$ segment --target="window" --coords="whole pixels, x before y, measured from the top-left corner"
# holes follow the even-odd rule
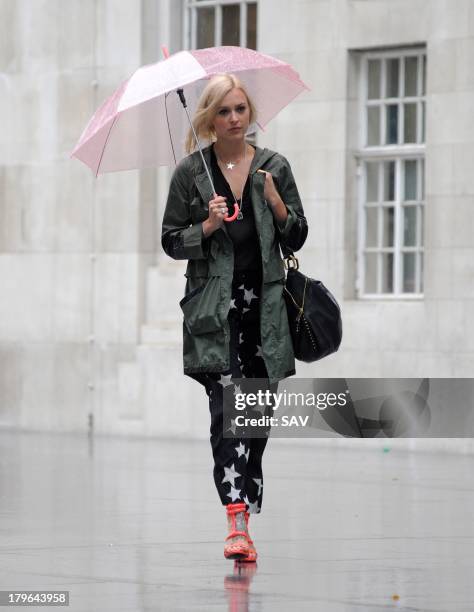
[[[218,1],[212,0],[185,0],[185,38],[185,48],[194,49],[225,45],[240,46],[256,50],[257,42],[257,3],[248,1],[222,0]]]
[[[425,197],[424,189],[426,54],[422,48],[393,52],[365,53],[362,58],[360,92],[361,128],[358,158],[359,191],[358,278],[358,294],[363,297],[394,297],[423,296],[424,219]]]

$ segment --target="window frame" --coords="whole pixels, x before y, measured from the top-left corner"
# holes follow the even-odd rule
[[[426,224],[426,191],[425,186],[426,168],[425,156],[426,146],[426,85],[423,93],[423,61],[426,79],[427,62],[427,51],[425,46],[419,46],[385,50],[378,50],[362,52],[360,58],[361,62],[358,113],[359,117],[358,148],[355,153],[358,186],[357,201],[357,276],[355,286],[357,298],[367,300],[417,300],[424,299],[424,288],[417,292],[403,292],[402,263],[403,254],[411,252],[420,253],[415,260],[415,287],[423,280],[425,249],[424,235]],[[378,239],[377,247],[366,247],[366,225],[365,212],[367,208],[367,165],[370,161],[374,162],[395,161],[395,189],[394,200],[388,204],[384,204],[380,195],[381,184],[379,175],[379,193],[378,202],[374,206],[377,210],[389,206],[394,206],[394,224],[393,247],[383,247]],[[417,122],[417,140],[421,140],[422,129],[424,129],[424,142],[404,144],[367,145],[368,140],[367,107],[374,104],[384,106],[395,101],[401,106],[398,141],[402,140],[404,131],[403,114],[405,98],[409,103],[416,100],[417,104],[425,104],[419,116],[421,120]],[[401,96],[403,90],[404,70],[399,69],[398,98],[384,98],[386,79],[385,61],[381,62],[380,97],[373,102],[368,99],[369,69],[369,61],[373,59],[385,59],[419,56],[417,74],[417,96]],[[417,224],[416,231],[417,245],[411,247],[403,245],[403,207],[406,206],[402,191],[404,181],[405,160],[421,160],[417,164],[417,200],[415,200]],[[383,289],[383,264],[378,263],[384,252],[393,252],[393,291],[389,293],[380,292],[370,293],[366,291],[365,264],[365,255],[368,251],[377,253],[377,274],[376,283],[377,289]],[[380,142],[385,139],[386,113],[381,111],[380,132]],[[378,213],[378,232],[379,236],[382,215]],[[383,178],[383,168],[378,169]]]
[[[215,8],[214,39],[214,46],[222,46],[222,7],[226,5],[240,5],[240,41],[239,46],[243,47],[247,47],[247,12],[248,4],[258,4],[258,0],[183,0],[184,8],[183,49],[188,50],[196,49],[197,35],[197,8]]]

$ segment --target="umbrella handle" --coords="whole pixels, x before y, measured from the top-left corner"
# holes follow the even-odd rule
[[[226,222],[230,222],[235,220],[236,219],[239,212],[239,207],[237,203],[234,203],[234,212],[231,217],[224,218],[225,223]]]

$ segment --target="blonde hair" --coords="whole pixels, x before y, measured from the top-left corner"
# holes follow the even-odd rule
[[[218,108],[222,100],[232,89],[237,88],[241,90],[245,95],[247,99],[250,111],[249,124],[253,123],[256,119],[257,112],[255,106],[242,82],[233,74],[227,73],[213,76],[204,89],[199,99],[196,111],[192,122],[197,135],[199,139],[203,138],[212,141],[216,139],[215,132],[212,126],[212,123],[217,113]],[[192,130],[189,129],[185,142],[185,149],[188,154],[197,148]]]

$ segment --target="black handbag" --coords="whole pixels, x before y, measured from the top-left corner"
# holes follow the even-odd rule
[[[293,346],[296,359],[307,363],[319,360],[337,351],[340,345],[342,337],[342,323],[340,307],[334,297],[321,281],[307,277],[298,270],[299,266],[297,258],[292,254],[285,256],[285,265],[287,272],[284,294]]]

